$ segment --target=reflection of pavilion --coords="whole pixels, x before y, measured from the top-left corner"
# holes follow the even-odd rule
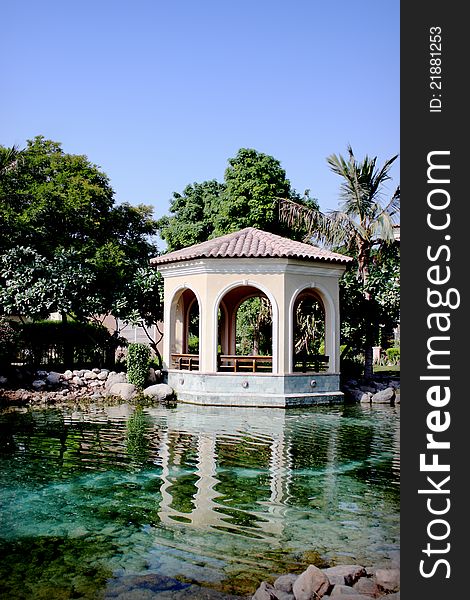
[[[168,372],[168,382],[176,391],[179,400],[200,404],[277,407],[297,406],[341,400],[342,395],[339,389],[339,302],[338,281],[351,258],[252,228],[246,229],[152,259],[152,263],[161,271],[165,286],[164,345],[164,362]],[[249,356],[236,351],[236,321],[238,308],[248,299],[259,296],[268,308],[272,320],[271,353],[252,352]],[[324,354],[295,353],[296,317],[301,301],[306,305],[317,303],[324,322]],[[190,328],[198,320],[198,331],[192,334],[197,341],[197,350],[190,346]]]
[[[290,442],[286,429],[286,414],[284,410],[271,410],[269,416],[264,409],[212,409],[209,415],[196,406],[191,412],[187,406],[183,412],[166,413],[168,428],[161,439],[159,453],[162,466],[161,500],[159,514],[162,523],[172,526],[179,521],[188,526],[203,530],[211,528],[239,533],[245,532],[263,538],[267,536],[271,542],[281,543],[286,524],[285,514],[289,497],[292,474],[292,462]],[[252,507],[243,510],[243,515],[250,523],[238,524],[232,520],[233,512],[230,501],[221,490],[221,472],[224,468],[223,459],[219,454],[227,440],[235,447],[238,436],[255,441],[248,451],[264,464],[258,464],[258,472],[266,470],[268,483],[265,488],[256,490],[256,499]],[[172,435],[175,431],[191,436],[196,451],[194,481],[191,487],[191,510],[183,511],[174,506],[175,495],[178,495],[178,474],[172,473],[176,459],[172,446]],[[334,465],[331,464],[331,476],[328,487],[334,487]],[[150,414],[160,414],[159,409],[148,409]],[[336,461],[335,450],[330,453],[332,461]],[[220,416],[214,415],[214,410],[220,410]],[[325,490],[326,495],[332,491]]]

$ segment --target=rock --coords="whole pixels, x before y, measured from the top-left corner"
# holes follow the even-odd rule
[[[61,374],[57,372],[52,371],[47,375],[46,379],[46,383],[52,386],[56,386],[59,385],[61,380],[62,376]]]
[[[117,383],[127,383],[127,378],[125,373],[119,373],[111,372],[108,376],[108,377],[105,384],[105,388],[108,392],[112,386]]]
[[[353,585],[353,589],[362,594],[375,598],[381,595],[380,591],[377,585],[375,576],[373,577],[362,577]]]
[[[335,598],[338,600],[370,600],[371,598],[372,597],[368,596],[354,592],[353,588],[345,586],[349,591],[349,593],[346,593],[335,596],[331,595],[330,598]],[[388,600],[388,596],[387,595],[387,600]]]
[[[372,395],[370,392],[363,392],[362,390],[356,389],[352,389],[349,393],[352,399],[357,402],[366,403],[370,403]]]
[[[387,600],[400,600],[400,592],[397,592],[389,594],[386,597]]]
[[[255,593],[252,597],[252,600],[279,600],[276,591],[272,585],[264,581],[263,581],[258,588]]]
[[[124,400],[129,400],[133,398],[137,393],[137,389],[135,385],[128,383],[114,383],[109,390],[110,395],[118,396]]]
[[[148,371],[147,382],[152,385],[157,383],[157,378],[155,368],[154,370],[151,366]]]
[[[46,386],[46,382],[43,380],[37,379],[39,380],[34,380],[32,383],[32,387],[36,390],[43,390]]]
[[[37,379],[45,379],[47,377],[48,373],[47,371],[39,370],[36,373]]]
[[[92,371],[92,372],[98,375],[101,371],[101,369],[99,368],[94,368],[90,370]]]
[[[8,380],[5,376],[0,375],[0,385],[3,386],[7,384]]]
[[[279,590],[276,589],[275,592],[278,599],[279,600],[295,600],[295,597],[293,593],[289,593]]]
[[[143,390],[143,395],[161,402],[167,400],[174,395],[174,390],[167,384],[162,383],[160,384],[156,384],[148,387]]]
[[[294,574],[287,574],[279,577],[274,581],[274,588],[281,591],[286,593],[291,594],[292,592],[293,585],[296,580],[298,576]]]
[[[361,385],[359,389],[360,389],[360,391],[372,393],[372,394],[376,393],[377,389],[375,386],[369,385]]]
[[[378,587],[387,592],[397,592],[400,588],[400,573],[399,569],[377,569],[375,574]]]
[[[345,595],[351,595],[358,596],[359,592],[355,591],[352,587],[344,585],[339,584],[335,584],[337,585],[334,585],[333,589],[330,593],[330,597],[333,598],[344,598]]]
[[[72,380],[72,383],[80,387],[82,387],[86,384],[85,383],[80,377],[76,376],[74,376]]]
[[[101,372],[97,374],[97,379],[101,381],[106,381],[106,380],[108,376],[108,371],[104,370],[101,371]]]
[[[97,374],[94,372],[89,370],[84,372],[83,378],[86,380],[93,380],[97,378]]]
[[[70,380],[73,378],[74,373],[70,370],[66,370],[63,375],[65,380],[69,381]]]
[[[293,592],[296,600],[317,600],[326,594],[330,586],[330,582],[328,576],[321,570],[313,565],[310,565],[296,580],[293,585]]]
[[[322,569],[332,584],[337,585],[342,585],[351,586],[361,577],[366,576],[366,570],[361,565],[338,565],[338,566]]]
[[[391,387],[387,387],[387,388],[378,392],[373,395],[371,399],[372,403],[391,404],[395,398],[395,390]]]

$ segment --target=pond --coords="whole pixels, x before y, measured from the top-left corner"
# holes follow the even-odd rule
[[[322,566],[350,563],[388,567],[399,559],[399,408],[351,405],[297,410],[202,407],[181,404],[173,408],[93,407],[82,411],[60,410],[19,410],[0,413],[0,570],[0,596],[8,599],[123,598],[164,591],[163,597],[178,597],[178,591],[196,583],[227,594],[251,594],[261,580],[286,572],[300,572],[309,562]]]

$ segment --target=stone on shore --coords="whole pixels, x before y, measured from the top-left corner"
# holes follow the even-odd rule
[[[386,404],[390,404],[394,402],[395,398],[395,391],[393,387],[389,387],[376,393],[372,395],[371,402],[373,403]]]
[[[290,594],[292,594],[293,586],[294,582],[298,579],[298,575],[293,574],[289,574],[283,575],[277,578],[274,582],[274,589]]]
[[[263,581],[258,588],[255,593],[252,597],[252,600],[279,600],[278,596],[277,596],[275,588],[270,584],[264,581]]]
[[[168,385],[163,383],[159,383],[148,387],[143,390],[144,395],[160,402],[163,402],[170,399],[174,394],[174,390]]]
[[[293,585],[293,592],[296,600],[317,600],[326,594],[330,587],[330,582],[328,577],[325,572],[324,572],[314,565],[310,565],[296,580]]]
[[[328,568],[323,570],[326,575],[332,584],[337,585],[342,585],[351,586],[361,577],[366,577],[366,570],[361,565],[339,565],[337,566]]]
[[[126,401],[132,399],[137,393],[137,389],[135,385],[129,383],[125,383],[121,382],[122,383],[114,383],[109,390],[109,393],[114,396],[118,396],[122,399]]]
[[[377,585],[375,576],[371,577],[362,577],[353,585],[353,589],[362,594],[375,598],[382,594],[381,593]]]
[[[114,384],[119,383],[127,383],[127,377],[125,373],[121,373],[111,372],[108,376],[107,381],[106,379],[105,387],[106,391],[110,391],[111,388]]]
[[[400,588],[400,573],[399,569],[377,569],[375,574],[378,587],[383,590],[387,592],[397,592]]]
[[[59,372],[50,371],[46,378],[46,383],[51,386],[57,386],[61,383],[62,376]]]

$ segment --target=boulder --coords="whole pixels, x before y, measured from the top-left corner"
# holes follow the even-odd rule
[[[74,373],[70,370],[66,370],[63,375],[65,380],[68,381],[72,379],[74,375]]]
[[[329,591],[330,583],[328,576],[322,570],[311,564],[296,580],[293,585],[293,592],[296,600],[317,600],[323,596]]]
[[[125,373],[117,373],[113,372],[108,375],[105,385],[106,392],[107,391],[109,391],[112,386],[117,383],[127,383],[127,378]]]
[[[337,584],[335,585],[334,585],[333,589],[330,593],[330,597],[333,598],[339,598],[343,599],[345,595],[348,596],[355,595],[353,596],[358,596],[359,592],[355,591],[352,587],[344,585]]]
[[[386,404],[390,404],[394,402],[395,396],[395,390],[391,387],[387,387],[387,388],[376,393],[372,395],[372,400],[371,398],[372,403]]]
[[[101,370],[97,375],[97,379],[101,381],[106,381],[109,372],[106,370]]]
[[[277,596],[275,588],[270,584],[264,581],[263,581],[258,588],[255,593],[252,597],[252,600],[279,600],[278,596]]]
[[[386,597],[387,600],[400,600],[400,592],[397,592],[389,594]]]
[[[162,402],[167,400],[171,398],[174,394],[174,390],[167,384],[162,383],[160,384],[156,384],[148,387],[143,390],[143,395],[153,399],[157,401]]]
[[[77,386],[82,387],[86,384],[85,383],[79,376],[74,376],[71,382]]]
[[[381,595],[381,593],[377,585],[375,576],[373,577],[362,577],[353,585],[353,589],[362,594],[375,598]]]
[[[93,380],[97,378],[97,374],[94,372],[90,370],[88,370],[84,372],[83,378],[86,380]]]
[[[397,592],[400,588],[400,569],[377,569],[375,574],[378,587],[383,590],[387,592]]]
[[[366,570],[361,565],[338,565],[338,566],[322,569],[332,584],[337,585],[342,585],[351,586],[361,577],[366,576]]]
[[[37,379],[32,382],[32,387],[36,390],[43,390],[46,386],[46,382],[45,380]]]
[[[151,366],[148,371],[147,382],[152,385],[157,383],[158,379],[157,378],[156,371]]]
[[[3,386],[7,384],[8,380],[5,376],[0,375],[0,386]]]
[[[293,585],[296,580],[298,576],[294,574],[288,574],[278,577],[274,582],[274,589],[290,594],[292,593]]]
[[[133,398],[137,393],[137,389],[135,385],[129,383],[125,383],[114,383],[109,390],[109,393],[114,396],[118,396],[124,400],[129,400]]]
[[[355,402],[366,403],[371,403],[372,393],[368,392],[363,392],[362,390],[356,389],[352,389],[349,393],[351,397]]]
[[[46,383],[51,386],[55,386],[59,385],[62,378],[61,374],[57,372],[52,371],[47,375],[46,379]]]

